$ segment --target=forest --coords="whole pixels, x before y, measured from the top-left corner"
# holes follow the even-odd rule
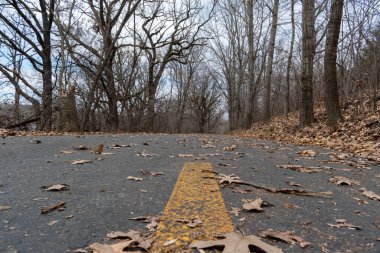
[[[370,98],[372,109],[376,112],[379,99],[380,45],[380,1],[376,0],[280,0],[94,0],[0,0],[0,128],[51,131],[161,132],[174,133],[192,132],[217,133],[250,128],[255,122],[268,122],[275,116],[298,112],[300,127],[313,124],[315,117],[315,107],[322,104],[325,109],[327,126],[334,128],[342,117],[342,107],[348,99],[365,94]]]

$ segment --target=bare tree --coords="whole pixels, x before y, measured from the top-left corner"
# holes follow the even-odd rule
[[[314,122],[313,91],[313,68],[315,52],[315,30],[314,26],[315,22],[315,4],[313,0],[304,0],[302,4],[302,60],[301,64],[302,68],[301,87],[300,115],[300,126],[306,126],[311,124]]]
[[[209,21],[213,12],[213,7],[205,19],[201,20],[199,15],[202,9],[200,1],[183,0],[180,4],[175,0],[163,2],[156,2],[149,8],[145,8],[141,11],[140,15],[144,20],[141,28],[143,33],[139,35],[140,47],[145,53],[148,64],[147,68],[148,76],[147,84],[148,88],[147,95],[147,119],[145,131],[154,132],[155,106],[158,85],[168,63],[174,61],[185,64],[188,56],[195,46],[204,44],[205,35],[202,35],[204,25]]]
[[[286,85],[285,104],[285,113],[287,116],[290,110],[290,79],[292,63],[294,47],[295,37],[295,15],[294,10],[295,0],[291,0],[291,38],[289,51],[287,64],[286,77]]]
[[[337,48],[340,32],[341,23],[342,17],[343,12],[344,0],[333,0],[331,6],[330,16],[328,26],[325,49],[324,68],[325,96],[325,104],[327,116],[327,124],[331,127],[335,127],[341,116],[339,101],[339,95],[337,79],[337,70],[336,66],[337,56]]]
[[[52,129],[52,113],[53,109],[52,98],[52,76],[51,47],[51,33],[56,2],[55,0],[45,1],[44,0],[38,1],[38,7],[33,3],[15,0],[4,0],[0,14],[1,25],[7,30],[0,30],[0,36],[3,41],[8,47],[16,50],[25,57],[39,74],[41,74],[42,82],[42,99],[41,120],[40,129],[48,131]],[[9,35],[9,32],[17,34],[27,45],[28,49],[20,48]],[[28,34],[35,36],[35,40]]]
[[[268,53],[267,58],[268,56],[266,71],[265,82],[264,113],[264,121],[269,121],[270,119],[271,114],[270,110],[271,100],[271,81],[273,69],[273,60],[275,44],[276,39],[277,27],[278,14],[279,4],[279,0],[274,0],[273,9],[271,10],[272,14],[272,20],[270,38]]]

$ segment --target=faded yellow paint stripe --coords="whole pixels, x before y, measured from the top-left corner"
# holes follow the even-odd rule
[[[211,163],[186,163],[183,168],[179,176],[170,198],[164,211],[156,233],[154,244],[152,248],[152,252],[180,252],[187,247],[188,244],[195,240],[211,240],[216,238],[216,235],[232,232],[234,228],[224,204],[218,183],[214,177],[215,175]],[[178,222],[178,220],[185,219],[193,219],[198,217],[203,223],[193,229],[189,227],[184,223]],[[170,241],[176,239],[175,243],[165,246],[164,245]]]

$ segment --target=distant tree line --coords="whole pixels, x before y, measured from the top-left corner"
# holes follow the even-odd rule
[[[302,1],[226,0],[156,0],[42,0],[35,2],[15,0],[0,0],[0,105],[6,102],[13,105],[7,121],[1,127],[24,127],[33,122],[39,130],[88,131],[206,132],[249,128],[256,121],[269,121],[271,117],[299,110],[300,127],[314,123],[314,108],[316,103],[324,101],[328,125],[334,128],[341,117],[341,106],[348,96],[360,92],[369,92],[373,98],[375,111],[379,87],[380,23],[380,0],[363,1],[335,0]],[[23,109],[26,104],[31,112],[26,116]]]

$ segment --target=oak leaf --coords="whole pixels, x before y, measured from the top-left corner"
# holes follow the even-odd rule
[[[346,178],[347,177],[339,176],[334,176],[328,180],[330,181],[328,182],[335,183],[337,185],[349,185],[347,186],[355,185],[359,185],[360,183],[358,181]]]
[[[141,181],[144,179],[132,176],[128,176],[127,179],[130,180],[137,181]]]
[[[292,245],[294,245],[298,242],[300,244],[301,248],[304,248],[312,244],[306,241],[302,238],[292,234],[294,233],[290,231],[280,232],[279,232],[268,230],[262,233],[263,236],[280,240]]]
[[[40,187],[46,190],[47,191],[65,191],[70,189],[69,185],[65,184],[55,184],[57,185],[52,185]]]
[[[221,174],[215,178],[219,179],[219,184],[227,183],[228,184],[240,182],[240,178],[234,174],[227,175],[223,174]]]
[[[71,162],[72,165],[76,165],[81,164],[81,165],[85,163],[92,163],[92,161],[90,160],[82,159],[80,160],[76,160]]]
[[[254,246],[268,253],[280,253],[284,252],[281,249],[268,244],[260,240],[260,238],[253,235],[248,236],[244,236],[234,232],[227,234],[225,239],[218,240],[214,241],[199,241],[192,243],[189,247],[191,248],[204,249],[208,248],[224,246],[222,253],[250,253],[249,246]]]
[[[259,198],[252,201],[253,200],[246,200],[244,204],[243,205],[243,210],[248,211],[255,211],[262,212],[264,209],[261,208],[262,203],[263,205],[263,200],[260,198]]]

